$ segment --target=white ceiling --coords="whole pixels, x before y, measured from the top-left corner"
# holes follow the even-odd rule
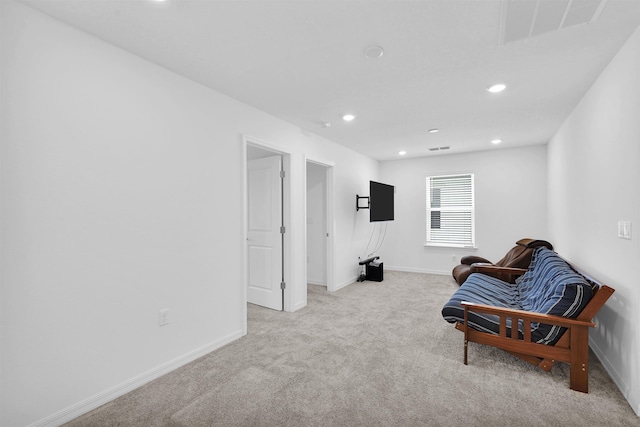
[[[228,1],[212,0],[167,0],[161,3],[150,0],[21,0],[25,4],[222,93],[378,160],[397,159],[399,150],[407,150],[407,157],[413,157],[547,143],[592,83],[640,23],[640,0],[424,0],[420,1],[294,0]],[[364,58],[363,51],[371,45],[384,47],[384,55],[377,60]],[[484,88],[498,81],[508,84],[506,92],[490,95]],[[354,121],[346,124],[340,116],[348,112],[358,115]],[[451,146],[450,150],[428,151],[433,147]],[[504,141],[497,147],[488,141],[498,138]],[[430,128],[440,128],[440,133],[428,134]],[[323,121],[332,125],[323,129]]]

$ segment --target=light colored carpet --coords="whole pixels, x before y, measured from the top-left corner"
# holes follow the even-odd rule
[[[355,283],[335,293],[329,293],[322,287],[309,285],[308,307],[294,313],[283,313],[250,305],[247,336],[191,363],[71,422],[68,426],[487,426],[598,426],[603,425],[638,426],[640,422],[596,358],[591,354],[589,395],[569,390],[569,366],[560,364],[547,373],[493,348],[470,343],[468,367],[462,364],[463,335],[442,319],[440,309],[457,287],[451,277],[386,271],[384,282]]]

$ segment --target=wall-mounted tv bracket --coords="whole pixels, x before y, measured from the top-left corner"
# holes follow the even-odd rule
[[[370,207],[370,200],[369,196],[362,196],[356,195],[356,211],[358,211],[361,209],[369,209]],[[362,199],[366,199],[366,206],[361,205],[360,200]]]

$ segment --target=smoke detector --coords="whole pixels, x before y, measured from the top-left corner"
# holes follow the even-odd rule
[[[378,59],[382,57],[384,53],[384,51],[382,47],[378,46],[370,46],[365,49],[363,53],[366,59]]]

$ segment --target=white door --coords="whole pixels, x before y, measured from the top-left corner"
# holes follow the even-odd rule
[[[327,243],[328,237],[327,225],[326,190],[326,176],[327,172],[325,167],[311,162],[307,162],[307,191],[306,195],[307,217],[307,284],[327,285]]]
[[[282,310],[283,291],[280,286],[283,281],[282,224],[282,215],[281,156],[274,156],[248,161],[248,255],[249,270],[248,291],[248,302],[277,310]]]

